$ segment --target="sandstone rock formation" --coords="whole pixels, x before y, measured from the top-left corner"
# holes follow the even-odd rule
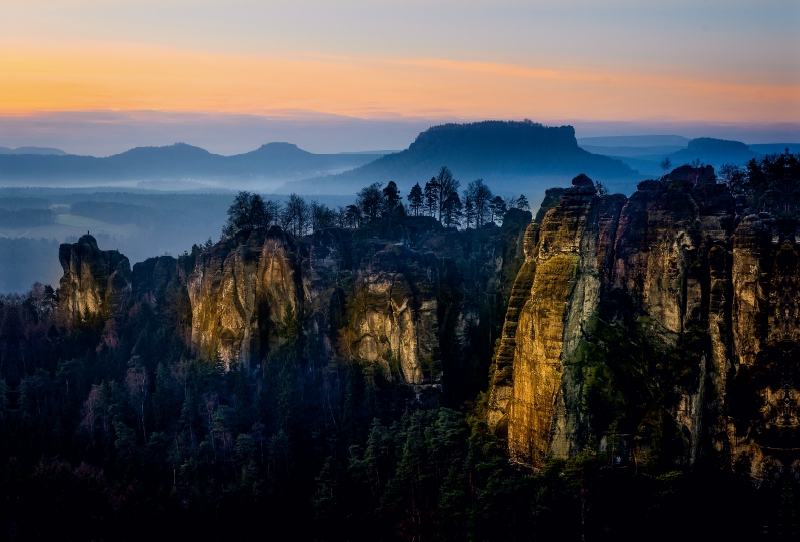
[[[132,295],[134,299],[146,301],[152,306],[156,305],[159,297],[163,296],[168,285],[174,278],[182,275],[178,260],[170,256],[159,256],[134,264],[132,272]]]
[[[435,352],[439,345],[437,309],[438,259],[430,253],[420,253],[401,246],[392,245],[374,255],[357,282],[352,304],[354,319],[351,325],[352,347],[356,355],[370,361],[380,361],[384,366],[385,374],[392,375],[390,364],[396,363],[404,381],[414,384],[422,383],[425,370],[432,377]]]
[[[59,259],[64,272],[59,284],[59,319],[68,324],[87,315],[101,315],[114,316],[122,310],[131,292],[131,271],[128,259],[115,250],[100,250],[94,237],[87,234],[73,244],[61,244],[59,251]]]
[[[642,182],[632,197],[597,195],[590,180],[579,176],[554,207],[529,226],[525,238],[525,259],[514,285],[493,375],[487,422],[507,442],[512,459],[538,468],[550,457],[565,457],[588,445],[591,436],[604,443],[607,435],[592,425],[594,417],[583,394],[582,347],[591,343],[593,326],[600,320],[606,327],[626,319],[642,331],[643,337],[665,351],[689,352],[692,365],[664,393],[660,408],[667,413],[685,445],[674,461],[692,464],[702,454],[726,454],[730,458],[747,458],[755,476],[764,476],[769,467],[789,460],[781,452],[797,445],[797,377],[796,348],[800,334],[800,264],[796,223],[778,222],[766,214],[736,217],[734,199],[724,186],[690,179]],[[648,445],[640,441],[625,444],[641,459],[648,453]]]
[[[436,383],[442,371],[440,341],[443,330],[455,328],[456,336],[468,323],[476,321],[490,291],[496,298],[506,266],[516,261],[515,249],[522,236],[518,224],[530,221],[530,213],[513,214],[506,227],[470,233],[445,231],[435,220],[424,217],[382,221],[355,231],[333,228],[321,229],[308,237],[296,240],[276,227],[243,232],[214,246],[212,250],[200,255],[186,282],[192,309],[192,345],[198,353],[209,355],[216,353],[227,363],[238,361],[251,368],[283,342],[278,332],[288,313],[296,316],[302,326],[307,357],[324,360],[336,355],[378,363],[386,377],[411,384]],[[482,242],[470,241],[476,235]]]
[[[222,241],[198,257],[194,270],[186,281],[192,310],[192,344],[195,349],[207,355],[218,354],[227,365],[236,360],[249,367],[260,362],[262,355],[279,342],[277,327],[289,311],[299,315],[302,310],[301,283],[293,239],[279,228],[273,227],[268,230],[260,229],[244,232],[235,238]]]

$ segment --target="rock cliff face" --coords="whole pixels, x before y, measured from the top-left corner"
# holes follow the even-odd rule
[[[227,363],[239,361],[252,369],[283,341],[279,331],[291,315],[297,318],[302,328],[308,357],[326,359],[336,355],[378,363],[386,377],[411,384],[436,383],[441,375],[441,335],[453,327],[457,336],[468,323],[476,320],[489,292],[499,293],[505,268],[517,259],[514,253],[505,249],[507,237],[515,247],[522,231],[497,228],[471,234],[444,230],[435,220],[424,218],[380,222],[373,227],[352,231],[335,228],[323,229],[297,241],[275,226],[267,231],[257,229],[220,243],[198,257],[193,271],[186,279],[192,310],[192,346],[201,354],[217,353]],[[470,243],[472,236],[481,236],[484,242]],[[530,213],[523,213],[522,223],[530,221]]]
[[[442,378],[442,345],[451,350],[466,347],[466,334],[484,318],[490,326],[504,294],[505,281],[516,273],[524,228],[530,221],[530,213],[514,210],[509,212],[504,228],[489,227],[467,233],[444,229],[436,220],[426,217],[385,220],[357,230],[325,228],[298,240],[277,227],[240,232],[202,253],[174,258],[165,255],[136,264],[131,273],[127,259],[115,251],[100,251],[94,239],[86,236],[76,244],[61,246],[61,260],[65,271],[60,290],[60,312],[67,323],[86,310],[115,316],[138,304],[147,304],[163,318],[173,318],[178,332],[198,355],[220,358],[226,365],[237,362],[252,371],[293,333],[302,335],[304,357],[324,362],[337,355],[377,363],[386,378],[410,384],[438,384]],[[169,311],[160,310],[162,303],[167,303]]]
[[[595,337],[598,327],[636,329],[642,349],[646,343],[672,360],[654,364],[656,374],[640,374],[637,381],[651,386],[655,404],[642,421],[667,418],[682,446],[672,450],[674,462],[692,464],[702,455],[748,460],[754,476],[765,477],[771,467],[790,464],[791,450],[800,447],[796,409],[800,374],[796,363],[800,333],[800,263],[796,223],[779,222],[765,214],[736,217],[733,197],[720,185],[678,179],[669,182],[644,181],[629,200],[621,196],[598,196],[589,180],[579,176],[554,207],[527,228],[524,261],[514,285],[494,369],[487,421],[499,436],[506,438],[512,459],[539,468],[550,457],[565,457],[587,446],[590,441],[605,443],[611,437],[584,386],[597,373],[587,352],[614,350]],[[631,434],[618,436],[635,461],[657,453],[654,442]],[[670,388],[655,391],[660,382]]]
[[[59,319],[68,324],[83,316],[101,314],[111,316],[118,314],[124,307],[131,292],[131,271],[128,259],[115,250],[102,251],[98,247],[95,238],[87,234],[83,236],[74,244],[61,244],[59,251],[59,259],[64,272],[59,284]]]
[[[143,262],[136,263],[133,267],[132,276],[132,295],[134,299],[143,300],[155,307],[171,281],[177,277],[184,279],[186,274],[176,259],[170,256],[161,256],[147,259]]]
[[[395,363],[404,381],[415,384],[423,382],[425,370],[434,371],[434,358],[438,344],[437,287],[439,283],[437,258],[429,253],[420,253],[399,245],[391,245],[375,254],[357,281],[351,309],[353,313],[351,346],[358,357],[383,364],[385,373],[390,376]]]
[[[762,213],[757,216],[746,217],[736,229],[733,241],[732,281],[734,294],[732,306],[732,347],[738,367],[728,388],[730,411],[728,435],[733,455],[749,462],[753,476],[764,478],[777,467],[794,467],[798,458],[796,450],[800,449],[800,432],[798,422],[798,405],[800,381],[800,278],[798,225],[787,221],[779,222]]]
[[[256,229],[219,243],[198,257],[194,270],[187,279],[187,286],[192,312],[192,347],[208,356],[216,352],[227,365],[236,360],[248,367],[258,363],[265,353],[279,342],[277,329],[288,313],[301,314],[302,290],[297,259],[293,240],[276,226],[268,230]]]

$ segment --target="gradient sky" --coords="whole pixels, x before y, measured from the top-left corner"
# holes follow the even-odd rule
[[[87,114],[93,119],[104,112],[162,111],[177,114],[252,116],[288,120],[333,115],[346,119],[430,121],[441,119],[528,118],[545,122],[555,120],[702,123],[800,123],[800,2],[793,0],[724,0],[651,2],[623,0],[495,1],[382,0],[362,1],[227,1],[0,0],[0,145],[34,144],[36,132],[29,127],[56,113]]]

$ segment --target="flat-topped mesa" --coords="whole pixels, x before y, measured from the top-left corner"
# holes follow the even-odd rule
[[[60,320],[66,324],[70,324],[79,318],[89,315],[101,315],[116,316],[123,309],[131,294],[131,271],[128,259],[116,250],[100,250],[94,237],[88,234],[83,236],[74,244],[60,244],[59,257],[64,273],[59,283],[59,306],[58,311]]]

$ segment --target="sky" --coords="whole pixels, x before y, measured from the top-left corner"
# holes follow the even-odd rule
[[[405,148],[424,127],[443,122],[526,118],[550,124],[575,124],[579,136],[675,132],[688,136],[733,134],[756,143],[800,139],[800,3],[795,0],[550,1],[392,0],[355,1],[145,0],[0,0],[0,146],[43,145],[86,154],[105,155],[137,145],[159,145],[181,140],[224,153],[244,152],[270,140],[289,140],[315,152]]]

